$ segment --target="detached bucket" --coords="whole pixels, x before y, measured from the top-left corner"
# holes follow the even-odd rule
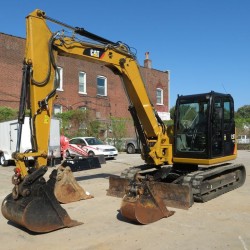
[[[86,193],[84,189],[78,184],[70,168],[71,167],[64,167],[60,166],[57,170],[53,170],[52,174],[51,174],[50,178],[56,178],[55,186],[54,189],[54,193],[56,197],[57,200],[61,203],[67,203],[94,198],[95,197],[91,195]]]
[[[26,190],[29,190],[29,195],[25,196],[26,197],[20,195],[18,199],[13,199],[12,194],[9,194],[3,201],[1,209],[3,215],[6,219],[18,224],[24,227],[33,232],[44,233],[52,231],[66,227],[70,227],[77,226],[83,223],[72,220],[67,213],[61,206],[54,196],[53,189],[45,182],[43,178],[36,179],[32,179],[34,173],[39,177],[39,169],[33,173],[25,178],[23,182]],[[25,179],[33,180],[33,183],[25,182]]]
[[[109,189],[107,191],[107,195],[110,196],[114,197],[123,198],[125,194],[126,190],[126,189],[129,185],[130,184],[130,180],[123,178],[122,178],[118,176],[110,176],[109,179]]]
[[[174,214],[174,212],[168,210],[159,196],[151,191],[147,183],[143,183],[143,188],[139,187],[138,192],[134,193],[135,192],[130,192],[124,196],[120,210],[123,217],[127,218],[129,220],[142,224],[148,224],[156,221],[170,216]]]

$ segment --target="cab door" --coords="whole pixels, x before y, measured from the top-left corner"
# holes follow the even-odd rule
[[[215,96],[213,103],[213,109],[211,119],[211,152],[212,158],[222,156],[232,155],[234,151],[235,141],[235,131],[234,112],[234,108],[233,99],[229,96]]]
[[[227,156],[227,155],[231,155],[234,153],[235,143],[235,130],[234,111],[234,104],[232,98],[227,97],[223,99],[223,124],[224,134],[223,143],[224,155]]]
[[[224,155],[223,154],[223,107],[222,98],[218,96],[216,96],[213,101],[212,107],[211,124],[210,123],[211,129],[211,154],[212,158],[220,156]]]

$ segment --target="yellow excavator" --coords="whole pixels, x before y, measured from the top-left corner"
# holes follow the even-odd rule
[[[141,155],[145,162],[144,165],[132,167],[123,171],[120,176],[110,177],[108,195],[123,197],[120,211],[122,216],[129,220],[143,224],[147,224],[172,215],[174,212],[168,210],[166,206],[189,208],[196,201],[204,202],[243,185],[246,176],[245,167],[241,164],[232,164],[237,155],[235,135],[234,106],[232,95],[213,92],[203,94],[184,96],[178,96],[175,108],[174,125],[167,127],[160,118],[149,99],[136,57],[127,44],[120,42],[113,42],[89,32],[82,28],[73,27],[49,17],[42,10],[35,10],[26,17],[27,30],[26,47],[23,70],[23,80],[19,114],[20,134],[26,103],[30,111],[33,150],[21,153],[17,145],[17,151],[14,156],[16,164],[15,173],[12,179],[14,186],[12,193],[5,198],[2,204],[2,213],[7,219],[35,232],[47,232],[62,228],[75,226],[81,223],[71,219],[67,213],[60,205],[55,191],[55,187],[72,202],[70,189],[77,190],[75,179],[63,167],[53,171],[47,182],[44,176],[47,170],[47,152],[52,106],[55,99],[60,75],[57,68],[56,61],[57,55],[71,57],[102,64],[121,77],[129,103],[129,110],[133,119],[142,147]],[[64,29],[52,34],[46,22],[53,22],[71,31],[71,35],[67,37]],[[59,184],[61,179],[62,171],[67,179],[68,189]],[[29,166],[26,160],[32,156],[35,160],[34,165]],[[72,200],[86,199],[84,189],[81,196]]]

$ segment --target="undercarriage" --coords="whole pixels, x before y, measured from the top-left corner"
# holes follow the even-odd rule
[[[121,209],[124,217],[128,217],[132,220],[144,224],[150,223],[150,219],[143,221],[136,220],[140,213],[145,213],[145,207],[149,213],[152,210],[157,210],[163,216],[160,218],[171,216],[162,211],[163,207],[161,203],[163,202],[165,206],[186,209],[192,206],[194,202],[206,202],[243,185],[245,181],[246,175],[245,167],[241,164],[227,163],[208,167],[201,167],[190,165],[182,165],[164,166],[160,168],[151,170],[145,170],[150,166],[144,165],[130,168],[123,171],[120,177],[116,176],[111,176],[109,182],[109,188],[107,192],[107,195],[119,197],[123,198]],[[137,214],[131,219],[131,211],[129,216],[126,216],[126,211],[137,210]]]

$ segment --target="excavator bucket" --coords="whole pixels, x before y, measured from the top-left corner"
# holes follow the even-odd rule
[[[82,224],[82,223],[71,219],[67,213],[66,210],[61,207],[54,195],[53,190],[53,184],[51,187],[51,182],[46,183],[44,178],[42,177],[45,173],[47,171],[47,167],[43,167],[36,170],[32,173],[24,178],[24,179],[20,185],[20,190],[13,189],[13,192],[10,194],[3,200],[1,208],[2,213],[5,218],[19,225],[24,227],[33,232],[40,233],[44,233],[67,227],[71,227],[76,226]]]
[[[90,199],[95,197],[85,192],[85,190],[79,185],[74,177],[70,167],[64,167],[60,166],[57,170],[53,170],[51,174],[50,178],[56,178],[54,190],[54,193],[57,199],[60,203],[68,203],[77,201],[81,200]]]
[[[131,221],[136,222],[142,224],[148,224],[156,221],[170,216],[174,214],[174,212],[168,210],[159,196],[150,189],[148,182],[143,182],[140,184],[135,184],[135,186],[130,186],[129,189],[123,199],[122,202],[120,211],[122,216]]]
[[[150,189],[155,194],[156,194],[159,199],[162,200],[165,205],[165,206],[177,208],[182,209],[187,209],[193,205],[193,196],[191,188],[187,185],[183,185],[177,184],[154,181],[155,182],[149,182],[148,185]],[[107,191],[107,195],[120,198],[123,198],[130,183],[130,179],[122,178],[118,176],[110,176],[109,179],[109,188]]]

